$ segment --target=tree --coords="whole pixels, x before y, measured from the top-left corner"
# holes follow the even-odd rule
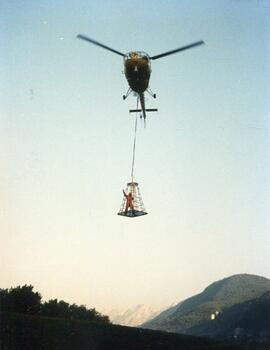
[[[11,288],[8,290],[1,290],[0,296],[1,302],[1,309],[4,311],[31,314],[35,314],[39,312],[41,304],[41,295],[37,292],[33,292],[33,285],[24,285],[23,287],[19,286],[15,288]]]
[[[108,317],[100,314],[94,309],[88,309],[83,305],[69,304],[62,300],[52,299],[47,302],[41,303],[42,296],[37,292],[33,292],[33,285],[24,285],[23,287],[19,286],[15,288],[5,289],[0,289],[0,311],[30,314],[38,314],[42,316],[81,320],[92,321],[104,323],[111,323]]]

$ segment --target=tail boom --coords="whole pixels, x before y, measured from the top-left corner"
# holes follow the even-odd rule
[[[140,102],[141,106],[141,110],[143,115],[143,118],[146,119],[146,116],[145,103],[144,93],[139,93]]]

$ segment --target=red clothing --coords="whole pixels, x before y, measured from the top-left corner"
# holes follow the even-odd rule
[[[126,199],[125,213],[126,212],[127,212],[130,207],[131,210],[135,210],[134,209],[133,201],[134,199],[131,192],[128,194],[125,193],[123,189],[123,193]]]

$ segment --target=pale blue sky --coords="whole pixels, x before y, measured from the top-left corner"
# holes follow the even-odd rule
[[[46,298],[60,298],[100,309],[132,306],[141,303],[162,307],[199,292],[211,282],[232,274],[246,272],[270,277],[269,199],[270,189],[269,142],[270,122],[269,84],[270,78],[269,36],[270,32],[270,3],[266,1],[101,1],[29,1],[3,1],[0,5],[1,22],[0,61],[0,185],[1,203],[0,216],[1,264],[0,279],[2,288],[30,282]],[[135,173],[149,215],[134,220],[116,216],[122,200],[122,189],[130,179],[134,122],[127,109],[136,107],[134,96],[123,102],[122,96],[127,90],[121,57],[77,39],[78,32],[87,35],[122,52],[141,50],[153,55],[203,39],[207,45],[152,62],[151,89],[158,94],[156,100],[147,97],[147,106],[159,108],[159,113],[149,116],[146,129],[138,127]]]

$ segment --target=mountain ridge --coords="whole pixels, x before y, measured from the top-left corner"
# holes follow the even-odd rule
[[[270,289],[270,280],[264,277],[250,274],[237,274],[222,279],[213,283],[208,286],[200,293],[184,300],[178,304],[177,304],[175,308],[169,309],[157,316],[153,319],[141,325],[142,328],[146,328],[173,332],[182,333],[187,329],[193,327],[210,319],[211,315],[219,312],[226,308],[245,301],[257,298]]]

